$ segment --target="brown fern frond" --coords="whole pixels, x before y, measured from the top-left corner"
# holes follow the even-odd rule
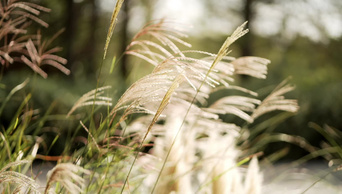
[[[46,12],[50,12],[51,10],[49,9],[34,3],[24,2],[8,1],[4,1],[1,14],[3,18],[2,20],[10,20],[10,18],[25,18],[25,20],[30,19],[40,24],[45,27],[48,27],[48,24],[42,20],[38,17],[36,17],[40,15],[41,11]]]
[[[27,10],[22,11],[20,10],[16,11],[12,11],[11,14],[12,15],[16,15],[21,16],[19,17],[26,19],[24,20],[30,19],[30,20],[35,22],[46,28],[50,27],[49,26],[49,24],[42,20],[38,17],[33,14],[29,13],[27,13]]]
[[[40,75],[44,78],[46,79],[48,75],[47,74],[47,73],[42,70],[38,65],[32,62],[26,57],[23,55],[22,54],[21,59],[26,65],[27,65],[34,71]]]
[[[47,75],[41,68],[41,66],[46,65],[50,65],[61,71],[67,75],[70,74],[70,70],[69,70],[63,65],[66,65],[67,61],[66,59],[59,56],[52,54],[60,50],[59,46],[54,48],[47,50],[47,46],[51,43],[51,40],[45,41],[42,42],[40,33],[38,31],[36,45],[35,44],[31,39],[28,40],[25,46],[26,46],[27,54],[28,52],[27,57],[23,55],[21,58],[25,64],[26,64],[43,77],[47,79]],[[58,35],[62,32],[57,32]],[[53,39],[55,38],[54,36]]]
[[[10,21],[4,21],[1,26],[0,31],[0,38],[4,43],[5,44],[0,47],[0,54],[1,64],[4,65],[8,66],[8,64],[12,64],[15,60],[11,55],[13,54],[11,53],[23,53],[25,52],[25,48],[26,42],[30,37],[30,36],[23,35],[28,31],[25,29],[29,23],[25,23],[25,18],[17,18]],[[9,35],[11,35],[11,39],[7,39]],[[35,38],[32,35],[31,38]]]
[[[51,10],[42,6],[38,5],[34,3],[17,1],[5,1],[1,3],[0,16],[1,14],[0,29],[0,40],[4,42],[4,46],[0,47],[0,63],[7,66],[17,60],[24,63],[43,77],[46,78],[47,74],[41,68],[42,65],[51,65],[66,74],[70,74],[70,71],[64,66],[67,60],[57,56],[52,57],[54,53],[60,50],[59,48],[47,50],[48,45],[63,31],[57,32],[50,40],[42,42],[40,32],[36,35],[27,35],[27,28],[33,21],[41,25],[41,26],[48,27],[47,23],[40,19],[41,12],[50,12]],[[11,57],[15,54],[21,54],[21,57]]]

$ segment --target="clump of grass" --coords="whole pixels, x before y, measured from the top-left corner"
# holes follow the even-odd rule
[[[259,170],[257,156],[253,155],[244,156],[237,143],[242,137],[243,126],[232,123],[226,123],[219,118],[222,114],[243,119],[247,123],[252,123],[263,114],[276,110],[294,112],[298,110],[297,101],[285,99],[284,94],[290,91],[294,88],[284,82],[263,100],[257,98],[257,93],[234,84],[235,77],[242,74],[261,79],[266,79],[268,60],[258,57],[245,57],[237,58],[229,56],[231,45],[249,31],[245,27],[246,23],[242,24],[224,42],[217,54],[194,50],[181,50],[178,45],[190,48],[191,44],[182,39],[188,36],[182,31],[163,20],[154,23],[150,23],[138,32],[126,49],[125,54],[137,57],[153,65],[153,71],[131,85],[116,103],[103,93],[111,86],[99,87],[83,95],[74,105],[66,115],[69,119],[76,110],[83,111],[82,107],[92,105],[91,113],[84,118],[75,117],[80,123],[76,131],[82,128],[88,133],[88,139],[83,137],[84,146],[71,152],[71,145],[67,144],[64,153],[70,153],[69,157],[57,157],[58,164],[49,172],[45,192],[49,192],[55,183],[58,183],[55,190],[65,191],[58,184],[71,193],[86,191],[91,192],[119,192],[192,193],[196,192],[211,193],[261,193],[262,175]],[[8,48],[15,47],[15,52],[21,52],[20,60],[46,79],[46,74],[40,67],[45,64],[51,65],[65,73],[70,73],[64,66],[66,60],[53,54],[59,48],[46,49],[51,41],[42,41],[39,33],[34,39],[26,37],[21,39],[20,43],[14,39],[3,47],[1,55],[6,64],[12,63]],[[23,142],[24,131],[28,126],[35,112],[28,109],[23,111],[29,99],[29,95],[20,108],[11,125],[0,137],[5,141],[1,145],[6,147],[1,155],[9,154],[9,163],[15,158],[37,157],[37,147],[41,141]],[[114,9],[104,48],[104,59],[115,25],[117,16],[123,2],[119,0]],[[34,15],[44,8],[32,4],[17,5],[12,1],[7,1],[7,17],[10,17],[11,6],[24,9]],[[226,96],[209,105],[208,100],[211,94],[217,90],[240,91],[242,95]],[[11,31],[9,26],[6,32],[11,33],[15,36],[25,34],[25,18],[19,17],[18,22],[10,25],[17,30]],[[107,105],[107,114],[97,117],[95,105]],[[46,118],[43,118],[36,126],[40,130]],[[78,172],[89,175],[87,180],[76,173]],[[245,173],[243,166],[250,162]],[[26,121],[18,124],[18,117]],[[18,134],[19,139],[8,137]],[[19,117],[22,112],[31,114]],[[143,150],[148,146],[153,147],[148,151]],[[20,84],[13,92],[22,88]],[[4,18],[2,22],[11,22]],[[77,137],[70,137],[71,142]],[[32,154],[28,154],[28,150],[32,150]],[[96,122],[95,117],[99,118]]]
[[[133,113],[148,113],[153,115],[144,117],[150,121],[146,122],[143,118],[133,124],[139,129],[127,127],[126,132],[141,134],[139,153],[144,142],[154,142],[151,153],[155,157],[140,156],[137,152],[123,186],[123,190],[128,183],[131,172],[137,161],[142,160],[160,168],[161,169],[149,174],[142,185],[146,185],[152,192],[161,193],[165,192],[190,193],[197,190],[210,193],[231,192],[240,192],[255,189],[254,193],[260,193],[261,181],[245,178],[245,183],[241,182],[243,178],[231,179],[232,175],[222,176],[234,171],[234,177],[243,177],[241,171],[236,169],[240,154],[236,144],[236,140],[240,133],[242,127],[229,123],[225,123],[219,119],[219,114],[230,114],[238,116],[250,123],[261,115],[274,110],[281,110],[295,112],[299,109],[296,100],[286,100],[282,95],[294,88],[283,83],[263,101],[254,98],[257,93],[233,85],[234,75],[239,74],[251,75],[257,78],[265,78],[266,66],[269,62],[265,59],[254,57],[235,58],[226,56],[229,52],[229,46],[240,37],[247,33],[243,28],[244,24],[237,29],[225,42],[217,54],[200,51],[181,51],[172,40],[185,45],[177,36],[183,36],[181,32],[176,31],[171,27],[165,27],[166,23],[162,21],[155,24],[151,24],[142,29],[127,48],[126,53],[136,56],[155,66],[153,72],[134,83],[119,100],[112,110],[113,116],[119,109],[124,109],[124,118]],[[217,86],[230,90],[237,90],[245,92],[252,97],[238,96],[227,96],[206,108],[208,96],[214,91]],[[250,171],[255,173],[254,177],[259,177],[256,163],[254,158]],[[187,56],[192,53],[202,54],[203,58],[199,59]],[[151,34],[155,38],[154,42],[143,38]],[[211,173],[215,168],[217,173]],[[208,185],[204,183],[209,182],[213,183]],[[161,120],[163,124],[158,124]],[[197,181],[197,185],[192,183]],[[126,187],[132,188],[132,185]]]

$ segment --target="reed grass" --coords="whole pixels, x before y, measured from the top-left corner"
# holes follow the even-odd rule
[[[109,96],[112,91],[111,86],[100,86],[97,79],[98,87],[80,97],[61,119],[76,121],[76,125],[66,138],[68,142],[82,141],[83,146],[73,150],[71,143],[66,143],[61,156],[48,156],[51,145],[46,145],[44,138],[38,135],[49,118],[58,116],[49,115],[49,110],[43,118],[28,103],[32,94],[27,94],[7,127],[3,125],[0,134],[0,158],[0,192],[14,192],[53,193],[178,193],[244,193],[257,194],[262,193],[262,185],[263,175],[260,171],[258,156],[262,155],[259,151],[266,143],[259,146],[251,140],[264,132],[264,128],[272,123],[282,122],[288,116],[274,117],[256,126],[255,132],[246,130],[261,116],[270,112],[278,111],[296,113],[299,107],[296,99],[286,99],[284,95],[295,88],[285,80],[264,99],[259,99],[257,93],[234,83],[236,76],[245,75],[258,79],[266,79],[269,60],[260,57],[246,56],[237,58],[230,56],[230,46],[249,31],[245,28],[246,22],[239,26],[226,40],[216,54],[197,50],[181,50],[180,46],[190,48],[191,44],[184,40],[187,36],[181,29],[164,19],[146,24],[134,37],[123,53],[149,63],[154,67],[153,71],[132,84],[116,102]],[[12,53],[21,53],[20,61],[46,79],[48,75],[42,70],[41,65],[52,65],[67,75],[71,72],[64,67],[67,60],[54,54],[59,48],[46,49],[54,38],[42,42],[41,35],[26,35],[27,20],[32,20],[47,28],[47,24],[38,18],[40,12],[50,10],[35,4],[16,1],[7,1],[0,6],[5,11],[1,20],[0,37],[5,44],[0,49],[1,64],[7,66],[15,62]],[[47,174],[47,184],[40,189],[33,177],[27,176],[29,167],[37,157],[46,161],[53,160],[58,164]],[[105,42],[103,59],[107,56],[107,51],[120,9],[124,1],[118,0],[113,12]],[[329,127],[329,133],[316,126],[313,127],[326,136],[329,143],[333,146],[338,146],[335,138],[340,138],[340,133]],[[210,104],[208,102],[209,97],[218,90],[239,91],[242,95],[227,95]],[[0,115],[15,93],[24,89],[28,80],[13,88],[1,104]],[[303,139],[286,136],[288,142],[304,145],[314,153],[319,150],[309,146]],[[220,119],[222,115],[229,115],[233,118],[244,120],[244,124],[228,123]],[[283,134],[271,137],[286,142]],[[47,150],[46,155],[37,154],[39,148]],[[336,156],[340,158],[340,151],[331,153],[330,159]],[[86,137],[76,135],[83,130],[87,131]],[[105,107],[106,111],[98,112],[100,106]],[[29,13],[25,16],[16,16],[22,12]],[[56,135],[52,145],[61,137]],[[114,55],[113,65],[119,62]],[[7,40],[9,34],[13,35],[11,41]],[[34,128],[32,133],[24,132]],[[333,138],[328,134],[334,134]],[[91,110],[86,108],[92,106]]]

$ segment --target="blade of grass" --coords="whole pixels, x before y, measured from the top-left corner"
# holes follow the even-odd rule
[[[104,54],[103,59],[105,59],[107,52],[108,47],[114,30],[117,22],[117,17],[120,10],[124,1],[125,0],[117,0],[114,10],[112,14],[111,20],[110,23],[110,27],[109,27],[106,39],[106,41],[104,49]]]
[[[318,125],[314,123],[310,122],[309,125],[310,127],[314,129],[322,135],[332,146],[333,147],[339,147],[342,146],[338,144],[336,140],[332,137],[332,135],[328,133],[328,132]],[[342,153],[340,148],[339,151],[337,152],[339,155],[341,159],[342,157]]]
[[[110,69],[109,74],[112,74],[115,66],[116,60],[116,56],[114,56],[112,60],[111,66]]]
[[[25,105],[27,104],[31,97],[31,94],[28,94],[22,102],[17,111],[15,115],[14,115],[10,125],[6,131],[7,134],[11,135],[14,130],[15,130],[18,125],[17,121]]]
[[[3,102],[0,108],[0,118],[1,116],[1,115],[5,106],[13,95],[18,91],[25,87],[29,81],[29,78],[26,79],[26,80],[12,89]]]
[[[7,142],[5,137],[0,131],[0,136],[3,141],[5,145],[6,150],[9,161],[12,161],[11,156],[11,152],[8,142]]]
[[[325,179],[328,175],[332,174],[332,173],[340,170],[341,166],[338,166],[334,168],[325,174],[317,180],[315,181],[308,187],[302,192],[300,193],[302,194],[306,193],[308,191],[319,182]]]

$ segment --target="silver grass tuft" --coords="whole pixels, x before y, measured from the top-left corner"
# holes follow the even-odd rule
[[[58,182],[59,183],[70,193],[81,193],[83,190],[85,186],[85,179],[76,173],[81,173],[89,175],[90,171],[83,168],[77,165],[70,163],[61,163],[59,164],[58,164],[51,170],[47,173],[47,182],[46,186],[45,193],[51,192],[51,188],[53,184]]]
[[[232,62],[233,66],[234,65],[236,75],[237,74],[242,74],[251,76],[257,78],[261,79],[265,79],[266,78],[267,70],[267,65],[271,62],[267,59],[266,59],[258,57],[240,57]]]
[[[104,91],[111,88],[111,86],[104,86],[90,91],[85,94],[78,100],[77,101],[68,113],[67,116],[67,117],[71,115],[76,109],[84,106],[95,105],[112,106],[112,102],[111,104],[112,99],[108,97],[102,96],[100,95],[104,94]]]
[[[23,192],[26,190],[31,192],[32,193],[41,193],[38,191],[39,187],[39,186],[36,182],[36,181],[29,177],[21,173],[13,171],[8,169],[19,165],[28,163],[33,161],[25,160],[20,160],[18,161],[9,163],[0,170],[0,192],[4,192],[9,190],[6,189],[8,189],[6,183],[8,183],[14,186],[15,186],[15,190],[19,193],[19,192]]]
[[[219,119],[219,115],[231,114],[241,118],[250,123],[260,115],[273,110],[296,111],[298,106],[296,101],[283,99],[282,95],[293,88],[282,85],[263,101],[256,99],[257,93],[235,85],[233,75],[243,74],[262,79],[266,77],[269,60],[257,57],[246,57],[236,58],[227,56],[231,44],[249,31],[244,29],[245,23],[239,27],[233,33],[224,43],[217,54],[194,50],[182,51],[175,45],[180,44],[187,46],[191,46],[179,38],[184,37],[183,33],[166,26],[164,19],[159,23],[146,25],[133,39],[132,43],[126,48],[126,53],[146,61],[154,66],[153,72],[137,81],[123,94],[110,113],[114,117],[119,110],[125,110],[120,120],[124,120],[128,114],[137,113],[145,113],[153,115],[144,115],[126,127],[127,134],[136,133],[142,145],[153,140],[154,144],[150,153],[139,156],[137,163],[146,166],[153,166],[153,170],[147,174],[142,184],[145,188],[138,188],[145,192],[153,191],[157,193],[191,193],[195,192],[214,193],[240,193],[246,191],[253,193],[260,193],[262,177],[258,169],[257,158],[252,159],[246,174],[242,171],[239,163],[240,151],[236,145],[236,138],[241,135],[241,127],[231,123],[225,123]],[[211,93],[221,89],[225,89],[241,91],[249,96],[227,96],[220,99],[208,106],[208,99]],[[199,59],[190,56],[194,55],[203,55]],[[152,36],[155,40],[148,40],[146,35]],[[125,182],[128,182],[129,174]]]
[[[255,157],[253,157],[248,167],[245,178],[244,185],[245,192],[243,193],[254,194],[261,194],[262,192],[262,187],[261,189],[262,184],[263,176],[260,172],[257,158]]]
[[[288,81],[286,80],[285,80],[276,87],[261,103],[253,113],[251,116],[254,119],[266,113],[277,110],[285,111],[290,112],[297,112],[299,108],[297,101],[298,100],[290,99],[285,99],[284,94],[289,92],[293,90],[295,88],[286,82]]]

